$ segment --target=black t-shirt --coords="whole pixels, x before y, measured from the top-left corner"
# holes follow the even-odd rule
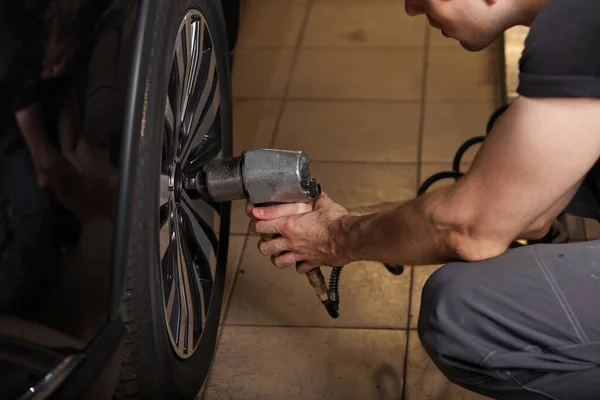
[[[600,0],[550,0],[532,24],[520,62],[520,82],[517,91],[520,95],[527,97],[562,98],[600,98]],[[567,208],[567,212],[578,216],[600,220],[600,162],[597,162],[587,174],[584,182],[573,200]]]
[[[532,24],[520,62],[520,82],[517,91],[520,95],[527,97],[600,98],[600,0],[550,0]]]

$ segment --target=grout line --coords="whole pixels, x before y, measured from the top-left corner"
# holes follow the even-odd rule
[[[226,306],[221,308],[221,312],[219,316],[217,337],[215,343],[214,350],[210,366],[204,382],[199,392],[202,400],[204,398],[205,392],[212,374],[213,368],[215,364],[215,358],[220,345],[224,329],[226,325],[225,323],[228,311],[231,304],[231,300],[241,265],[248,238],[247,234],[241,249],[240,256],[235,269],[235,275],[232,281],[230,290],[228,294],[224,293],[223,297],[221,300],[221,304],[225,303],[225,296],[227,296]]]
[[[235,271],[235,275],[232,281],[230,290],[227,296],[227,300],[225,310],[222,310],[221,315],[222,313],[222,319],[219,324],[223,326],[227,325],[226,320],[229,309],[231,305],[231,300],[236,285],[244,254],[248,243],[249,235],[246,234],[245,237],[240,254],[239,259],[236,265]],[[220,334],[217,342],[218,344],[220,340]],[[223,297],[222,302],[225,300]]]
[[[425,118],[425,114],[427,101],[426,97],[428,74],[428,66],[429,44],[430,41],[428,28],[425,34],[425,47],[423,63],[423,78],[421,90],[421,112],[419,124],[419,136],[417,150],[417,160],[418,164],[417,171],[417,185],[416,192],[417,194],[421,179],[421,173],[422,159],[424,136]]]
[[[379,46],[375,45],[355,46],[332,46],[300,45],[297,49],[308,50],[339,51],[418,51],[422,50],[422,46],[418,45],[394,46]],[[243,45],[238,48],[241,50],[287,50],[294,49],[294,46],[276,45]]]
[[[423,62],[423,78],[421,92],[421,96],[422,100],[421,105],[421,111],[419,131],[418,153],[417,157],[418,161],[417,172],[417,184],[416,193],[418,193],[418,189],[420,185],[422,161],[422,154],[424,130],[425,118],[426,95],[428,76],[428,59],[430,43],[430,31],[427,26],[425,34],[425,48]],[[411,325],[412,303],[413,296],[412,296],[414,281],[414,272],[415,268],[413,265],[410,271],[409,295],[406,331],[410,332]],[[408,366],[410,338],[411,335],[407,334],[406,341],[403,374],[402,399],[406,399],[406,386],[408,370]]]
[[[338,326],[316,325],[293,325],[279,324],[281,325],[273,324],[237,324],[223,323],[223,326],[239,328],[276,328],[287,329],[291,328],[308,329],[321,329],[344,330],[363,330],[386,331],[408,332],[409,330],[415,331],[415,329],[409,329],[403,328],[391,327],[349,326]]]
[[[286,100],[288,103],[293,102],[321,102],[326,103],[330,102],[351,103],[355,102],[366,103],[388,103],[411,104],[421,104],[421,99],[375,99],[363,98],[365,99],[357,98],[336,98],[332,97],[330,98],[292,97],[288,96],[284,97],[236,97],[233,102],[256,101],[279,101]],[[478,101],[474,101],[474,103],[478,103]]]
[[[338,51],[342,52],[361,51],[369,52],[386,51],[394,52],[399,51],[420,51],[423,46],[418,45],[382,46],[374,45],[354,46],[350,45],[330,46],[308,45],[302,45],[300,42],[292,46],[288,45],[254,45],[242,44],[238,47],[236,45],[236,50],[244,51],[269,50],[287,50],[296,49],[316,51]],[[441,47],[437,46],[433,47],[429,46],[429,50],[436,52],[457,52],[463,53],[466,51],[461,47]],[[303,32],[301,29],[301,35]]]
[[[370,103],[383,103],[406,104],[419,104],[423,102],[423,99],[388,99],[366,98],[347,98],[325,97],[295,97],[285,96],[281,97],[271,96],[238,96],[233,99],[234,102],[254,101],[281,101],[285,100],[287,102],[347,102]],[[494,99],[453,99],[435,99],[427,100],[426,103],[431,104],[479,104],[483,103],[490,104],[494,107]]]
[[[280,126],[286,105],[286,100],[288,96],[291,85],[292,79],[295,73],[300,51],[301,46],[311,13],[314,0],[308,0],[305,12],[296,43],[294,49],[295,49],[290,70],[288,74],[286,84],[283,93],[282,100],[283,100],[274,126],[274,130],[269,147],[273,148],[275,144],[276,139]]]
[[[401,399],[406,399],[406,384],[408,375],[410,343],[411,331],[416,331],[416,328],[411,328],[411,323],[412,305],[413,297],[412,293],[415,276],[415,266],[412,266],[410,273],[409,291],[408,312],[408,318],[406,332],[406,338],[405,351],[403,371],[403,381],[402,394]]]

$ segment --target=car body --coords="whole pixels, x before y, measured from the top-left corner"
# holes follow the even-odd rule
[[[150,317],[131,317],[140,304],[129,309],[126,303],[141,300],[128,286],[135,278],[131,264],[143,272],[154,267],[131,254],[145,247],[135,239],[149,229],[139,212],[144,193],[134,193],[133,188],[152,174],[142,158],[148,137],[161,129],[152,129],[146,114],[149,93],[158,98],[160,79],[154,74],[163,58],[171,57],[157,46],[163,36],[178,39],[189,25],[211,35],[210,54],[217,52],[217,41],[226,43],[228,55],[233,53],[238,28],[239,0],[222,0],[221,5],[205,1],[119,0],[37,0],[22,2],[1,0],[0,21],[0,244],[0,310],[0,398],[112,398],[131,394],[139,398],[150,398],[143,394],[156,389],[156,398],[165,398],[178,391],[167,388],[171,378],[156,378],[157,386],[138,393],[142,373],[146,382],[152,382],[151,367],[126,368],[141,361],[148,347],[127,347],[139,337],[155,337],[157,328],[143,323]],[[232,119],[224,98],[229,90],[230,66],[219,57],[215,97],[221,87],[220,125]],[[227,234],[229,208],[222,206],[220,232]],[[201,380],[205,379],[214,344],[212,337],[204,364]],[[167,43],[161,49],[173,48],[174,66],[180,47]],[[187,24],[181,13],[189,8],[195,10]],[[218,255],[227,254],[227,241],[218,245]],[[190,397],[190,390],[196,390],[194,384],[176,397]],[[167,347],[155,345],[159,361]],[[183,372],[191,369],[180,356]],[[133,281],[136,288],[144,285],[138,281]],[[200,123],[208,116],[198,115]]]

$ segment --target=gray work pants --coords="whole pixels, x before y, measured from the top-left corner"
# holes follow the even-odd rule
[[[450,381],[475,392],[497,399],[519,400],[524,399],[600,400],[600,240],[580,243],[535,245],[510,250],[500,257],[476,263],[456,262],[443,266],[431,276],[424,287],[418,327],[420,340],[430,357]],[[567,210],[582,216],[597,216],[598,205],[587,186],[582,188]]]

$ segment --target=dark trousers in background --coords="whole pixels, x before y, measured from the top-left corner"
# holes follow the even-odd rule
[[[10,118],[3,118],[0,137],[0,196],[7,198],[10,205],[15,232],[6,252],[0,260],[0,313],[19,313],[23,308],[27,308],[29,301],[39,295],[44,283],[58,271],[59,255],[57,218],[59,207],[52,197],[38,186],[36,174],[30,154],[22,138],[14,120]]]

